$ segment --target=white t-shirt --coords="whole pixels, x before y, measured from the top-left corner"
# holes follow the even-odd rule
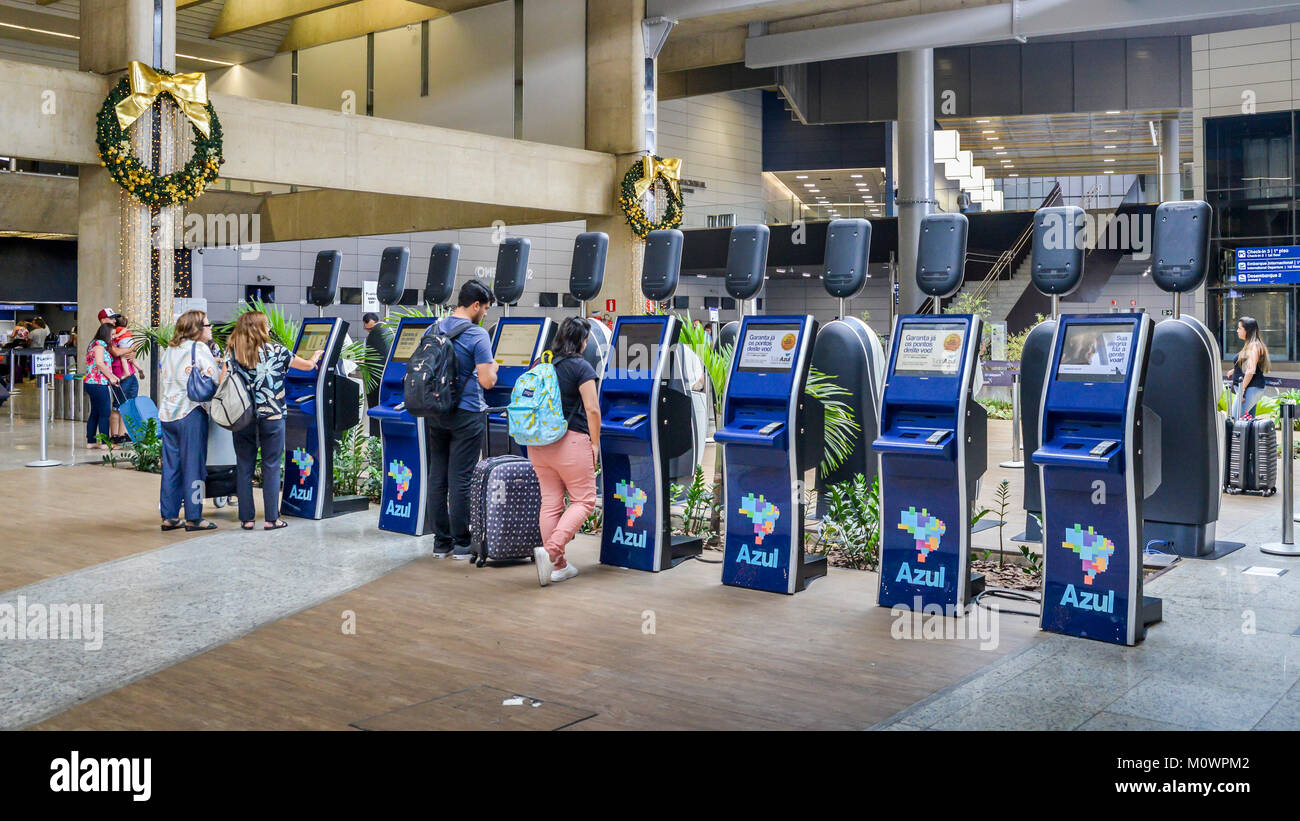
[[[215,379],[220,370],[207,345],[186,341],[175,347],[167,346],[160,358],[161,371],[159,385],[159,419],[164,422],[178,421],[203,404],[192,401],[188,395],[188,382],[191,366],[192,348],[195,365],[204,373]]]
[[[43,348],[50,333],[49,328],[38,328],[32,330],[29,335],[30,342],[30,346],[34,348]]]

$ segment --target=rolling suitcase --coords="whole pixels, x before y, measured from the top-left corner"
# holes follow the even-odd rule
[[[236,477],[236,457],[234,449],[232,432],[209,420],[207,443],[207,463],[205,485],[205,496],[213,501],[214,506],[218,508],[223,507],[237,496]]]
[[[489,561],[506,561],[533,560],[533,549],[542,546],[539,519],[541,501],[540,486],[532,464],[524,457],[508,454],[484,458],[475,467],[470,486],[470,515],[471,549],[479,568]],[[500,413],[504,408],[489,408],[486,414]],[[490,453],[491,445],[489,433],[487,445]]]
[[[124,394],[119,390],[114,389],[120,404],[117,409],[121,415],[126,432],[132,443],[140,443],[147,435],[150,419],[154,420],[154,434],[161,437],[161,430],[157,405],[147,396],[139,396],[123,401]]]
[[[1271,419],[1230,419],[1226,420],[1227,434],[1225,490],[1234,493],[1247,493],[1271,495],[1276,491],[1277,450],[1277,435],[1275,425]]]

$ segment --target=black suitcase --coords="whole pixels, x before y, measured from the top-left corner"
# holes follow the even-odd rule
[[[1277,455],[1277,432],[1273,420],[1265,418],[1250,419],[1230,419],[1226,420],[1227,432],[1225,490],[1232,493],[1250,493],[1268,496],[1276,492]]]
[[[514,561],[534,558],[534,549],[543,545],[539,521],[541,498],[539,481],[531,464],[525,457],[503,455],[482,460],[475,466],[470,489],[470,514],[471,550],[480,568],[488,561]]]

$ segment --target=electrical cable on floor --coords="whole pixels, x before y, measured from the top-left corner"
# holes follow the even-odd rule
[[[975,596],[974,601],[977,606],[984,607],[992,612],[1022,615],[1037,618],[1041,617],[1041,612],[1031,612],[1024,610],[988,607],[982,600],[985,595],[997,598],[1003,598],[1014,601],[1022,601],[1041,604],[1041,598],[1034,594],[1024,591],[996,588],[987,588]]]

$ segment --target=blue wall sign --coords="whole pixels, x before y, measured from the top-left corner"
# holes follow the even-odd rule
[[[1243,248],[1236,249],[1236,282],[1243,285],[1258,284],[1300,284],[1300,246],[1281,246],[1277,247]]]

